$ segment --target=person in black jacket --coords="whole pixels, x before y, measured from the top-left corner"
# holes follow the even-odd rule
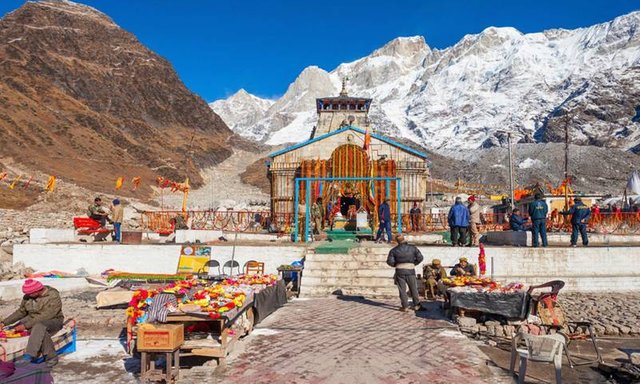
[[[408,306],[407,285],[411,293],[413,302],[413,309],[417,311],[421,309],[418,291],[415,271],[415,267],[423,261],[423,257],[418,248],[407,243],[400,233],[396,238],[398,245],[389,252],[387,260],[388,265],[395,268],[394,282],[398,286],[401,303],[400,311],[407,311]]]

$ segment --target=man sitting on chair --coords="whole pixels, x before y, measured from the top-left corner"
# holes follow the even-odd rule
[[[474,266],[468,263],[468,259],[466,257],[462,257],[459,259],[459,263],[454,266],[451,272],[451,276],[474,276],[475,274],[475,270]]]

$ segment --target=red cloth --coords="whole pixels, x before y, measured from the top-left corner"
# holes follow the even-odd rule
[[[26,279],[22,287],[22,290],[25,295],[29,295],[44,289],[44,285],[38,281],[36,280],[30,279]]]

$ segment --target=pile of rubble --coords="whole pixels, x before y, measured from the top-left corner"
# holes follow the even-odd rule
[[[10,261],[2,261],[0,264],[0,281],[12,280],[17,279],[22,279],[26,275],[34,273],[33,269],[24,265],[24,263],[20,262],[14,264]]]
[[[560,302],[568,321],[588,321],[592,323],[594,332],[599,336],[623,336],[640,337],[640,296],[634,294],[620,293],[565,293],[560,296]],[[555,331],[542,326],[531,324],[526,324],[522,321],[500,321],[492,320],[481,322],[471,317],[454,316],[454,320],[459,326],[461,331],[467,334],[495,337],[504,337],[510,339],[512,335],[521,330],[526,333],[540,335],[549,332],[554,333]],[[584,327],[570,327],[570,331],[585,334],[589,331]]]

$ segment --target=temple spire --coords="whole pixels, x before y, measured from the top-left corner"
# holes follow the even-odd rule
[[[346,86],[347,86],[348,77],[345,76],[342,81],[342,88],[340,92],[340,97],[348,97],[348,94]]]

